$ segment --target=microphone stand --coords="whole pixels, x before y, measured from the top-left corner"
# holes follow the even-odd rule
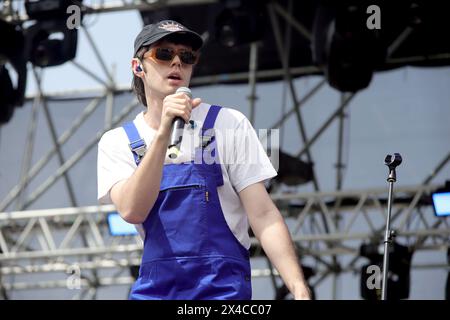
[[[387,180],[389,183],[388,208],[388,211],[386,224],[384,242],[383,272],[382,283],[382,300],[387,300],[387,284],[388,280],[389,258],[389,250],[395,236],[395,231],[390,229],[391,210],[392,206],[393,190],[393,185],[396,180],[396,167],[400,165],[402,161],[401,155],[399,153],[395,153],[394,156],[388,154],[385,159],[385,163],[389,168],[389,174]]]

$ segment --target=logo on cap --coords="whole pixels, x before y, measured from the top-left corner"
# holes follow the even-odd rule
[[[179,24],[175,22],[163,22],[158,28],[168,31],[172,31],[170,32],[177,31],[181,31],[185,29]]]

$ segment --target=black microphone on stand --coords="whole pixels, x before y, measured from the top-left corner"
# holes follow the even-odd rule
[[[168,147],[169,151],[169,158],[173,159],[177,158],[180,153],[180,150],[183,133],[185,123],[184,119],[180,117],[176,117],[173,124],[173,129],[171,134],[170,143]],[[190,89],[186,87],[179,87],[176,91],[176,93],[185,93],[192,100],[192,94]]]

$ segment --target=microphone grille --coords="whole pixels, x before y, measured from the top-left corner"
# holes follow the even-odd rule
[[[186,87],[179,87],[176,91],[176,93],[184,93],[190,97],[188,98],[192,98],[192,94],[190,89]]]

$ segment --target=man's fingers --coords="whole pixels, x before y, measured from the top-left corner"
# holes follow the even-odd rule
[[[192,103],[192,108],[194,108],[201,104],[202,101],[201,98],[195,98],[194,100],[193,98],[191,105]]]
[[[189,121],[190,117],[190,112],[186,112],[185,110],[179,109],[173,108],[170,113],[172,114],[173,119],[175,119],[177,117],[183,118],[186,124]]]

